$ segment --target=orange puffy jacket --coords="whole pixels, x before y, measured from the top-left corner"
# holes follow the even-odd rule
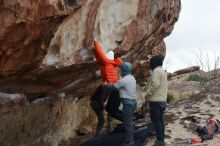
[[[98,41],[94,41],[95,53],[96,60],[100,63],[101,63],[102,67],[101,68],[101,73],[103,81],[111,84],[112,83],[116,83],[118,81],[118,77],[116,69],[116,67],[120,67],[122,64],[123,63],[121,59],[119,58],[117,58],[113,60],[108,59],[103,51],[99,42]]]

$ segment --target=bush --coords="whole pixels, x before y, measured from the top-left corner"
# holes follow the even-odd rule
[[[169,91],[167,95],[167,103],[172,103],[172,102],[180,100],[181,99],[186,98],[190,95],[185,95],[181,93],[170,91]]]
[[[175,99],[175,98],[173,94],[168,93],[167,98],[167,102],[170,103],[176,100]]]
[[[188,76],[187,81],[191,81],[202,82],[206,82],[209,80],[207,78],[201,75],[196,74],[192,74]]]
[[[217,87],[220,87],[220,80],[218,80],[218,82]]]
[[[201,92],[207,92],[214,88],[214,87],[218,86],[218,80],[216,80],[216,76],[213,76],[209,73],[205,74],[207,75],[197,74],[192,74],[188,76],[187,81],[195,81]]]

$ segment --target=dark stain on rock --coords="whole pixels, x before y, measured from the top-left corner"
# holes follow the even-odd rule
[[[58,6],[59,10],[63,11],[61,10],[64,10],[64,8],[61,2],[58,2],[57,4],[57,8]]]
[[[162,14],[161,17],[161,18],[164,24],[167,20],[166,15],[166,14]]]
[[[4,3],[3,0],[0,0],[0,9],[3,8]]]
[[[171,18],[171,14],[168,14],[167,18],[168,20],[169,22]]]
[[[65,0],[65,3],[69,5],[69,6],[73,6],[77,4],[77,0]]]

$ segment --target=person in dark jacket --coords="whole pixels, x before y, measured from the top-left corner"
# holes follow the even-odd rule
[[[146,92],[145,97],[145,98],[149,103],[150,115],[152,123],[154,126],[155,132],[156,130],[157,139],[154,145],[152,146],[165,146],[164,138],[164,134],[165,130],[164,121],[163,117],[165,109],[166,109],[167,93],[168,88],[167,83],[167,74],[162,67],[163,63],[163,60],[161,56],[155,56],[150,59],[150,69],[152,70],[152,74],[149,81],[149,84],[146,85],[143,90]]]

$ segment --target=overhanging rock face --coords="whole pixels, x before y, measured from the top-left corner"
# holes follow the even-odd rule
[[[41,96],[58,90],[73,82],[82,78],[94,78],[92,74],[98,69],[94,61],[94,56],[91,50],[93,38],[99,39],[105,52],[112,48],[116,48],[116,54],[125,60],[129,61],[138,66],[140,60],[146,60],[148,55],[152,53],[153,48],[158,45],[164,47],[163,42],[163,38],[170,34],[178,17],[180,10],[180,0],[159,0],[155,1],[147,0],[123,0],[119,1],[115,0],[63,0],[11,1],[1,0],[0,7],[0,22],[1,26],[0,33],[0,90],[6,92],[20,92],[34,96]],[[159,53],[164,54],[164,49],[160,49]],[[81,88],[78,83],[77,88]]]
[[[162,39],[169,35],[173,29],[175,23],[178,19],[180,10],[180,0],[159,0],[155,1],[149,0],[53,0],[0,0],[0,91],[11,94],[21,93],[26,99],[27,104],[34,100],[38,100],[45,97],[56,97],[58,93],[65,92],[66,97],[78,97],[90,95],[100,80],[95,74],[99,67],[95,62],[92,50],[92,43],[94,38],[100,41],[105,52],[110,49],[115,48],[116,55],[120,57],[125,61],[133,62],[135,75],[139,83],[145,80],[147,76],[147,71],[145,62],[150,54],[161,54],[165,55],[165,45]],[[38,139],[32,143],[50,143],[49,136],[45,134],[41,136],[39,133],[35,134],[30,133],[22,138],[32,137]],[[64,131],[60,130],[49,130],[45,133],[52,135],[58,135]],[[66,134],[61,138],[54,138],[56,144],[63,138],[67,138],[72,136],[71,132]],[[15,113],[9,110],[8,121],[13,121],[13,116]],[[17,129],[26,123],[20,119],[20,124],[17,125]],[[25,106],[24,109],[20,107],[15,110],[26,110],[26,106],[22,102],[21,106]],[[9,109],[7,104],[0,107]],[[45,125],[53,127],[53,122]],[[7,134],[6,135],[11,135],[10,129]],[[25,115],[29,113],[19,112]],[[40,126],[39,131],[44,130]],[[2,141],[7,137],[3,137],[0,141]],[[51,104],[54,101],[49,100]],[[75,115],[76,118],[81,115]],[[17,141],[19,144],[23,141]],[[19,107],[15,105],[10,102],[14,106]],[[10,126],[6,124],[5,127]],[[32,110],[32,108],[27,109]]]

